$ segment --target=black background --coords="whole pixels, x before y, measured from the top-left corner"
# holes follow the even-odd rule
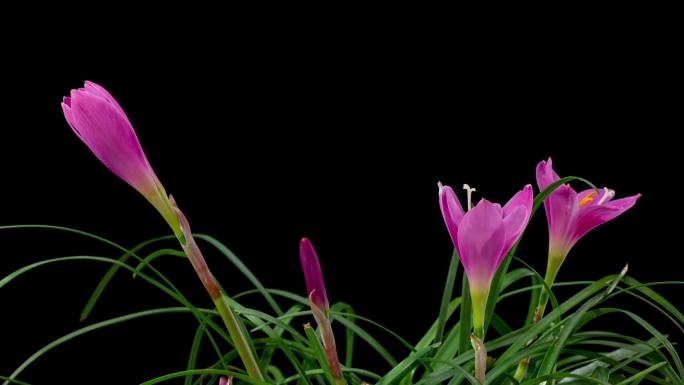
[[[499,38],[484,44],[453,43],[406,36],[394,40],[387,37],[293,41],[275,34],[252,44],[235,37],[214,47],[149,45],[147,57],[119,45],[95,50],[79,46],[65,47],[68,57],[39,56],[11,62],[3,77],[0,205],[1,224],[54,224],[85,230],[127,246],[168,232],[164,222],[137,192],[108,172],[73,134],[62,118],[60,99],[87,78],[109,89],[126,111],[157,174],[189,218],[195,231],[214,235],[239,255],[267,286],[303,293],[304,286],[298,263],[298,238],[311,237],[320,255],[330,299],[354,304],[357,312],[384,324],[414,343],[436,317],[451,246],[437,204],[437,183],[476,186],[476,196],[503,203],[526,183],[533,183],[536,162],[551,156],[560,175],[579,175],[616,190],[618,196],[643,194],[634,209],[589,234],[574,248],[558,279],[596,279],[619,271],[627,261],[632,275],[642,281],[679,280],[681,226],[671,224],[682,216],[677,185],[681,147],[673,132],[682,126],[671,118],[678,108],[672,49],[648,35],[609,33],[577,40],[571,35],[533,41]],[[150,318],[99,331],[59,347],[32,365],[21,378],[32,383],[102,383],[131,384],[184,368],[195,325],[188,315]],[[87,262],[43,267],[0,289],[0,374],[7,375],[33,352],[57,337],[77,329],[80,310],[106,267]],[[1,230],[0,277],[32,262],[65,255],[118,255],[115,251],[80,237],[54,231]],[[140,280],[121,273],[86,324],[131,311],[176,304]],[[541,272],[545,267],[546,224],[542,210],[534,218],[518,254]],[[157,262],[199,305],[210,305],[186,261],[171,257]],[[205,249],[211,268],[230,294],[250,287],[219,254]],[[388,369],[359,344],[359,365],[382,371]],[[519,325],[524,301],[504,304],[504,316]],[[653,311],[627,300],[674,336],[678,332]],[[643,334],[620,317],[605,326]],[[663,287],[661,291],[681,307],[676,287]],[[397,346],[395,356],[406,354]]]

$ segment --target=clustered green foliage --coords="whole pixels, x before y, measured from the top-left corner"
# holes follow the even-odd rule
[[[541,291],[546,289],[543,278],[531,267],[516,257],[514,246],[494,277],[487,309],[487,351],[492,358],[487,371],[487,384],[516,384],[513,374],[520,360],[530,357],[529,373],[519,384],[616,384],[623,385],[644,383],[666,385],[683,383],[684,367],[675,346],[670,339],[639,314],[611,305],[626,297],[635,298],[649,305],[674,325],[675,329],[684,334],[684,317],[680,311],[652,288],[659,285],[683,285],[682,281],[642,283],[623,272],[594,281],[558,282],[553,287],[568,286],[575,293],[561,302],[551,293],[551,308],[540,322],[532,323],[535,306]],[[267,379],[265,383],[248,377],[241,369],[241,363],[215,309],[197,307],[156,267],[159,257],[184,255],[182,251],[155,247],[174,236],[152,239],[128,249],[95,235],[68,228],[41,225],[1,226],[0,230],[41,229],[74,233],[103,242],[122,254],[117,258],[98,256],[69,256],[41,261],[22,268],[0,279],[0,288],[36,269],[53,264],[92,262],[110,265],[80,316],[86,320],[113,277],[124,270],[178,301],[178,306],[151,309],[89,324],[49,343],[26,360],[8,377],[0,376],[5,385],[27,383],[20,380],[22,373],[57,346],[67,343],[87,333],[145,317],[176,313],[189,313],[198,321],[186,367],[181,370],[148,380],[143,385],[182,381],[184,385],[217,384],[221,376],[232,377],[234,383],[310,385],[332,383],[324,352],[314,329],[304,324],[312,319],[307,298],[290,292],[266,288],[239,258],[217,239],[198,233],[196,238],[227,258],[254,286],[253,290],[231,295],[230,303],[243,320]],[[350,384],[406,385],[479,384],[473,376],[473,353],[470,342],[471,321],[470,300],[464,276],[460,296],[454,296],[459,261],[454,255],[451,262],[440,309],[435,309],[436,320],[419,342],[412,344],[382,325],[356,314],[350,304],[338,303],[331,306],[331,317],[336,326],[337,338],[343,348],[340,352],[344,375]],[[521,295],[530,296],[530,305],[524,326],[515,330],[495,311],[497,303],[507,298]],[[621,317],[644,330],[645,339],[595,328],[596,320],[609,315]],[[387,372],[377,373],[355,366],[354,355],[360,349],[371,349],[387,363]],[[566,176],[535,197],[533,216],[547,195],[561,184],[580,178]],[[244,298],[257,295],[263,297],[270,308],[266,310],[250,308],[239,304]],[[403,352],[391,352],[378,341],[387,337],[395,339],[406,348]],[[215,355],[213,362],[199,362],[199,352],[207,343]]]

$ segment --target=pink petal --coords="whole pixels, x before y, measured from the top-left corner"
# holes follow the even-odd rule
[[[65,112],[65,117],[82,140],[91,150],[111,171],[148,197],[156,191],[155,176],[143,152],[133,128],[125,115],[115,106],[100,96],[96,96],[85,91],[73,90],[70,101],[71,108],[63,108]]]
[[[544,191],[549,185],[556,181],[560,179],[557,173],[553,170],[552,165],[552,159],[549,157],[547,161],[542,161],[537,165],[536,172],[536,176],[537,182],[540,192]]]
[[[638,194],[633,196],[619,199],[607,202],[580,210],[572,237],[570,241],[572,245],[588,232],[596,227],[613,219],[632,207],[633,207],[640,195]]]
[[[103,98],[112,104],[123,114],[125,114],[122,108],[111,94],[103,87],[93,82],[89,81],[85,81],[83,89],[92,94]]]
[[[81,137],[80,133],[76,127],[73,122],[73,118],[71,108],[71,98],[67,97],[64,97],[62,102],[61,105],[65,119],[70,127],[74,132],[77,136]]]
[[[554,249],[562,249],[569,239],[574,229],[575,220],[579,210],[579,206],[576,193],[572,188],[567,185],[560,186],[551,194],[545,199],[544,203],[546,210],[550,241],[550,244],[554,246]]]
[[[468,276],[471,288],[477,288],[481,290],[487,288],[502,258],[502,251],[506,241],[506,237],[501,208],[484,199],[465,214],[459,226],[457,247],[460,259]]]
[[[439,202],[442,215],[450,235],[455,246],[457,245],[457,235],[459,226],[464,216],[464,211],[456,195],[450,186],[444,186],[439,182]]]
[[[526,227],[530,217],[533,203],[533,195],[532,186],[528,184],[520,191],[513,196],[506,204],[503,209],[503,220],[506,231],[506,241],[503,252],[505,256],[513,245],[518,239]]]

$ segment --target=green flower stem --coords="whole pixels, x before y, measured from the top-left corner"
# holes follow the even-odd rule
[[[486,308],[489,290],[481,291],[472,290],[471,286],[471,294],[473,317],[473,323],[474,333],[471,337],[471,342],[474,352],[474,356],[475,376],[478,381],[483,384],[485,383],[486,362],[487,354],[484,342],[484,333]]]
[[[250,377],[260,380],[264,380],[255,355],[247,341],[246,337],[243,333],[243,330],[240,326],[240,322],[228,303],[225,294],[212,299],[230,335]]]
[[[181,236],[177,237],[179,241],[198,277],[212,299],[225,325],[249,376],[256,379],[260,380],[264,379],[253,350],[244,331],[242,324],[227,301],[227,297],[223,292],[215,278],[211,272],[193,236],[187,219],[177,206],[172,197],[168,200],[175,210],[181,232]]]
[[[544,280],[546,285],[549,289],[553,286],[557,275],[566,256],[556,256],[550,255],[548,259],[546,272]],[[549,291],[545,288],[543,288],[533,317],[533,325],[540,321],[543,317],[550,295]],[[515,380],[519,382],[523,379],[527,371],[529,365],[530,357],[526,357],[520,361],[519,360],[518,366],[514,375]],[[533,337],[527,344],[529,346],[537,337]]]
[[[550,289],[555,282],[556,277],[564,260],[564,256],[550,256],[548,260],[546,272],[544,280],[546,284],[546,286]],[[535,323],[539,321],[543,317],[545,310],[550,294],[548,290],[544,288],[541,293],[533,321]]]
[[[473,321],[474,334],[481,340],[484,341],[484,333],[485,321],[486,307],[489,293],[488,290],[480,292],[471,289],[471,293]]]

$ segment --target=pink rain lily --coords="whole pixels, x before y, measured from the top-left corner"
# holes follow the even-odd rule
[[[86,81],[83,88],[71,90],[70,97],[63,97],[62,107],[65,118],[74,132],[106,167],[142,194],[161,214],[177,236],[181,233],[175,213],[170,204],[165,190],[154,172],[142,149],[136,134],[124,111],[110,93],[100,86],[92,82]]]
[[[464,184],[464,189],[468,190],[468,204],[469,210],[465,212],[451,187],[439,183],[439,201],[444,220],[468,279],[472,304],[472,316],[474,332],[470,339],[474,352],[475,376],[481,383],[485,383],[486,359],[487,355],[484,340],[485,311],[492,279],[502,261],[522,234],[529,220],[533,204],[533,197],[531,185],[527,185],[510,199],[503,208],[498,204],[482,199],[471,209],[471,193],[475,190]]]
[[[549,233],[549,267],[555,269],[554,278],[558,268],[577,241],[592,229],[620,215],[634,205],[640,194],[620,199],[613,200],[615,192],[607,188],[597,191],[593,189],[588,189],[578,193],[568,185],[561,185],[548,196],[544,201]],[[551,184],[560,179],[557,173],[553,170],[551,157],[546,161],[542,161],[537,165],[536,172],[537,182],[541,192]]]
[[[300,261],[305,278],[310,306],[314,317],[319,327],[320,333],[327,359],[333,378],[335,385],[346,385],[346,381],[343,378],[336,349],[336,345],[329,316],[329,304],[324,284],[321,268],[317,254],[311,242],[306,238],[302,238],[300,242]]]
[[[491,281],[499,265],[518,239],[528,223],[532,207],[532,189],[530,185],[525,186],[522,190],[515,194],[503,208],[498,204],[482,199],[469,211],[465,212],[451,187],[439,184],[440,207],[448,230],[461,262],[468,277],[471,293],[482,295],[488,292]]]
[[[172,198],[166,194],[165,190],[153,170],[143,151],[136,134],[124,111],[112,96],[102,87],[94,83],[86,81],[83,88],[72,90],[69,97],[63,97],[62,107],[65,118],[74,132],[110,170],[142,194],[161,214],[172,229],[196,272],[212,299],[220,315],[223,320],[249,375],[258,380],[264,380],[257,359],[244,333],[241,323],[211,272],[191,232],[189,223]]]

